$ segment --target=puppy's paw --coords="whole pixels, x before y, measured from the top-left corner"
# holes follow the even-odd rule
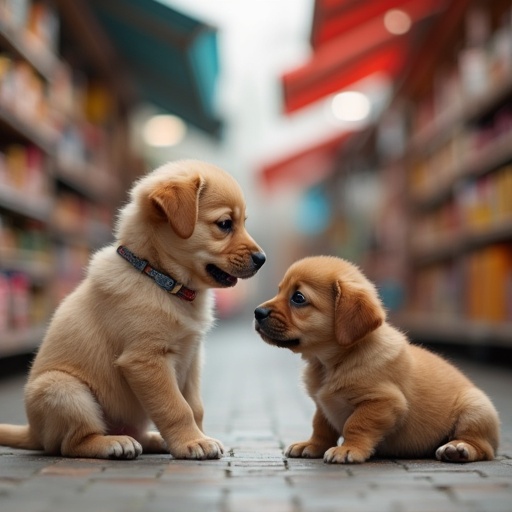
[[[204,437],[192,440],[185,443],[181,446],[172,449],[171,454],[178,459],[194,459],[199,460],[212,459],[216,459],[220,458],[224,452],[224,448],[221,442],[215,439],[204,436]]]
[[[343,446],[339,446],[333,447],[327,450],[324,455],[324,462],[329,463],[337,463],[341,464],[352,463],[361,463],[366,461],[370,456],[364,451],[356,447],[350,446]]]
[[[61,447],[61,454],[66,457],[94,458],[105,459],[134,459],[142,453],[142,447],[140,443],[132,437],[124,435],[117,436],[115,435],[105,435],[95,434],[84,437],[79,443],[64,443]]]
[[[141,444],[131,437],[129,436],[106,436],[104,440],[107,440],[105,447],[106,451],[105,454],[105,458],[114,459],[125,459],[129,460],[134,459],[140,455],[143,450]]]
[[[313,443],[310,441],[305,441],[291,444],[285,452],[285,457],[296,458],[322,458],[325,451],[327,447],[317,444]]]
[[[437,460],[448,462],[468,462],[476,460],[476,450],[472,446],[465,442],[461,441],[452,441],[438,448],[436,452],[436,456]]]

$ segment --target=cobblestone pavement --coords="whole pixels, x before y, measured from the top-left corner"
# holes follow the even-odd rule
[[[62,458],[0,447],[0,511],[5,512],[155,512],[159,511],[186,512],[204,511],[209,512],[320,512],[337,511],[360,512],[512,512],[512,371],[470,363],[459,364],[492,398],[501,414],[503,439],[496,461],[463,465],[442,463],[432,460],[376,460],[360,465],[327,465],[319,460],[284,459],[283,448],[293,441],[306,439],[309,435],[313,406],[300,387],[300,359],[287,351],[267,346],[253,332],[249,320],[243,323],[220,325],[208,337],[203,389],[206,410],[205,427],[207,434],[222,439],[228,451],[220,461],[176,461],[167,456],[143,455],[134,461],[114,461]],[[24,377],[0,379],[0,422],[23,422],[22,389]]]

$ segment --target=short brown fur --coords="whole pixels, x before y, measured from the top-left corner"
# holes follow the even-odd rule
[[[286,456],[321,458],[330,463],[361,463],[373,456],[403,458],[435,458],[449,462],[467,462],[493,459],[499,442],[499,425],[498,414],[488,397],[454,366],[431,352],[409,343],[405,335],[389,324],[375,288],[354,265],[342,259],[320,256],[300,260],[289,268],[279,286],[279,294],[256,309],[256,330],[266,342],[300,353],[306,364],[304,374],[306,389],[316,405],[312,434],[309,440],[292,444],[286,451]],[[338,445],[340,436],[344,441]]]

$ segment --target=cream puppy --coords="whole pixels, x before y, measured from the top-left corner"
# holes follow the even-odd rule
[[[31,370],[25,392],[28,426],[0,425],[0,444],[74,457],[109,458],[134,458],[142,452],[169,452],[176,458],[206,459],[220,457],[223,451],[222,443],[203,434],[203,408],[200,392],[201,352],[202,341],[213,321],[211,288],[235,286],[238,278],[252,277],[265,261],[265,254],[245,230],[245,202],[239,186],[230,175],[218,168],[198,161],[182,161],[164,165],[136,182],[127,204],[119,213],[115,243],[97,252],[91,260],[84,281],[58,306]],[[147,431],[151,420],[159,432]]]

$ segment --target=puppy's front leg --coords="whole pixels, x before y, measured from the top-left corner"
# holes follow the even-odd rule
[[[326,450],[336,445],[340,434],[332,427],[318,407],[317,408],[313,420],[313,431],[309,440],[302,442],[295,443],[289,446],[285,453],[286,457],[320,458],[323,457]]]
[[[223,446],[219,441],[205,436],[198,427],[194,418],[192,410],[180,391],[174,371],[169,366],[164,356],[153,352],[142,354],[138,352],[127,352],[117,359],[117,363],[127,381],[163,437],[171,454],[176,458],[197,459],[209,459],[220,458],[223,452]]]
[[[375,398],[360,402],[345,423],[342,433],[344,440],[341,446],[334,447],[327,450],[324,456],[324,461],[328,463],[362,463],[371,457],[380,441],[393,429],[407,408],[406,400],[402,393],[397,390],[393,394],[385,397]]]
[[[203,404],[200,392],[200,388],[201,384],[200,379],[202,359],[201,349],[199,349],[196,354],[193,360],[188,374],[186,383],[183,391],[183,395],[190,407],[192,411],[194,419],[198,428],[203,432],[203,421],[204,411]]]

